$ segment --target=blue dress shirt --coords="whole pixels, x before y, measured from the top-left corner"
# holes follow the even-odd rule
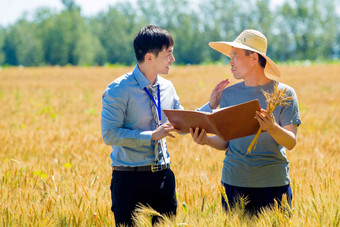
[[[121,76],[112,82],[106,89],[103,95],[102,100],[103,105],[101,119],[101,130],[103,139],[106,144],[112,146],[111,158],[112,160],[112,166],[142,166],[154,164],[155,157],[154,152],[155,145],[151,138],[152,132],[155,128],[153,121],[152,107],[150,99],[148,95],[143,89],[150,83],[136,65],[133,71]],[[167,80],[158,75],[154,85],[159,85],[161,105],[161,109],[183,109],[180,103],[174,87],[171,81]],[[166,151],[166,159],[161,158],[159,164],[171,163],[168,151]],[[162,110],[161,118],[163,123],[169,122]]]

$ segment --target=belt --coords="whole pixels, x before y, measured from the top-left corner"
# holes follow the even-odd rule
[[[141,166],[132,167],[116,166],[112,166],[113,170],[118,171],[147,171],[156,172],[171,168],[170,167],[170,164],[165,164],[163,165],[159,165]]]

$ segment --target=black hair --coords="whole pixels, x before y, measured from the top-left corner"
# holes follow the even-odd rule
[[[142,28],[136,36],[133,43],[135,53],[137,61],[139,62],[143,62],[144,60],[145,55],[150,52],[158,56],[159,52],[160,52],[164,49],[168,49],[170,47],[174,46],[174,42],[172,37],[169,32],[157,26],[153,25],[149,25],[147,26]]]
[[[258,61],[261,67],[264,68],[265,68],[267,60],[266,62],[266,60],[262,55],[257,53],[258,55]],[[248,50],[245,50],[246,56],[249,56],[251,54],[256,53],[256,52]]]

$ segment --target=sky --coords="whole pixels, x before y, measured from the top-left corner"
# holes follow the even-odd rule
[[[60,11],[63,7],[61,0],[0,0],[0,25],[5,26],[13,24],[21,17],[25,11],[32,14],[37,8],[46,7]],[[80,6],[82,14],[88,16],[95,15],[99,12],[107,9],[109,5],[113,5],[118,2],[122,2],[124,0],[75,0],[76,4]]]
[[[28,12],[28,14],[32,14],[37,8],[46,7],[60,11],[63,7],[61,0],[0,0],[0,26],[7,26],[15,23],[18,19],[22,17],[24,12]],[[81,13],[85,16],[92,16],[98,14],[98,12],[106,10],[110,5],[114,5],[118,2],[124,2],[129,1],[133,2],[137,0],[75,0],[76,4],[81,7]],[[271,0],[272,5],[281,4],[286,0]],[[196,0],[189,0],[189,2],[196,2]],[[337,10],[340,11],[340,6],[338,6]]]

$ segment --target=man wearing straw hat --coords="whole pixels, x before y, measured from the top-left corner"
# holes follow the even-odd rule
[[[208,136],[204,130],[191,129],[191,133],[195,142],[202,145],[207,145],[220,150],[227,150],[224,162],[221,181],[226,193],[230,207],[235,207],[240,196],[246,197],[248,202],[244,208],[251,213],[256,213],[269,205],[273,205],[275,199],[280,205],[284,194],[287,196],[288,203],[291,204],[292,194],[290,183],[288,162],[286,155],[286,149],[293,149],[297,141],[297,128],[301,123],[299,115],[297,98],[293,88],[271,79],[273,76],[278,78],[282,75],[275,63],[266,55],[267,45],[267,38],[257,30],[245,30],[232,42],[209,42],[210,47],[222,53],[230,58],[231,71],[236,79],[244,80],[224,89],[219,100],[211,98],[209,104],[212,109],[217,108],[219,104],[221,108],[238,104],[257,99],[260,103],[262,110],[255,114],[261,128],[264,132],[260,134],[258,144],[251,154],[247,154],[247,150],[255,135],[226,141],[216,136]],[[277,106],[272,113],[266,111],[267,104],[263,91],[272,93],[276,83],[278,83],[278,89],[286,89],[286,95],[292,98],[286,106]],[[227,210],[229,206],[222,196],[222,205]]]

